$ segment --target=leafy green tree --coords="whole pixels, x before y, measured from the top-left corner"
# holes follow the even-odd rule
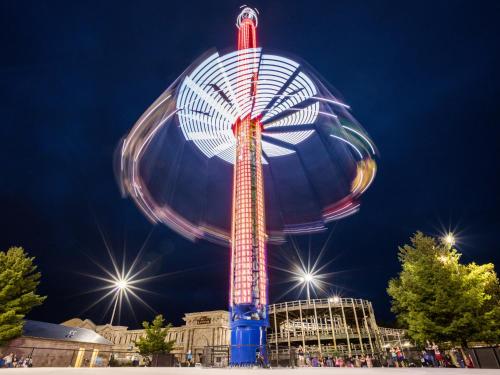
[[[166,337],[169,329],[171,328],[171,323],[164,327],[165,323],[162,315],[157,315],[151,323],[144,321],[142,324],[145,330],[145,335],[135,342],[135,344],[138,348],[141,355],[146,356],[154,354],[167,353],[171,351],[174,345],[175,341],[166,341]]]
[[[392,311],[397,314],[399,322],[408,329],[409,336],[418,343],[423,343],[427,340],[438,342],[449,342],[466,346],[468,341],[500,342],[500,292],[499,281],[492,264],[478,265],[474,263],[460,264],[461,255],[452,246],[418,232],[411,239],[411,245],[400,246],[398,256],[402,269],[398,277],[390,280],[387,291],[392,298]]]
[[[37,266],[33,263],[34,257],[29,257],[21,247],[11,247],[5,252],[0,250],[0,345],[22,334],[23,324],[23,320],[26,314],[34,307],[42,304],[46,297],[39,296],[36,291],[41,275],[37,270]]]

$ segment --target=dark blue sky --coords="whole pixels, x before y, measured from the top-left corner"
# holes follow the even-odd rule
[[[335,258],[330,270],[343,271],[331,281],[343,286],[342,295],[371,299],[381,320],[392,319],[385,289],[389,278],[398,273],[397,250],[417,229],[435,235],[444,227],[456,227],[461,233],[460,248],[466,261],[500,263],[498,149],[499,129],[500,3],[496,1],[329,1],[260,1],[248,4],[260,8],[260,45],[292,53],[306,60],[340,91],[381,152],[377,179],[365,196],[360,213],[337,224],[324,260]],[[76,295],[100,285],[77,272],[100,273],[88,258],[110,265],[96,223],[100,225],[118,255],[126,238],[128,258],[133,257],[152,228],[130,200],[122,200],[113,175],[112,156],[117,143],[154,99],[196,58],[211,47],[224,48],[235,46],[236,31],[234,24],[240,1],[23,1],[5,0],[0,3],[0,96],[2,176],[0,180],[0,249],[19,244],[36,257],[43,276],[41,291],[49,296],[45,304],[32,312],[30,318],[58,322],[76,316],[98,295]],[[143,295],[150,305],[178,324],[183,312],[226,308],[228,249],[202,242],[193,244],[163,227],[155,228],[140,264],[153,261],[149,274],[194,269],[147,284],[158,295]],[[135,326],[139,320],[150,319],[153,314],[138,306],[135,317],[124,311],[122,323]],[[272,301],[285,287],[275,281],[282,277],[271,269]],[[281,265],[287,249],[270,248],[272,265]],[[103,324],[102,304],[83,315]],[[327,235],[312,237],[313,248],[319,248]]]

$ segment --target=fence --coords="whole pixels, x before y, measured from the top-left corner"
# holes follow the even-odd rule
[[[267,362],[274,367],[296,367],[298,363],[298,358],[295,347],[290,348],[287,346],[278,347],[277,350],[275,345],[267,344]],[[204,348],[202,360],[202,365],[205,367],[226,367],[230,366],[230,346],[211,346]],[[256,364],[257,362],[257,353],[260,351],[258,346],[255,346],[251,349],[256,351]]]
[[[467,352],[471,357],[475,367],[485,368],[492,369],[500,369],[500,345],[495,347],[483,347],[473,348],[467,349]]]

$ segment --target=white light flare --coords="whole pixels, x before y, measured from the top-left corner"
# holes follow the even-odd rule
[[[452,247],[456,244],[456,239],[454,233],[450,232],[447,232],[442,238],[443,243],[444,243],[451,248]]]
[[[144,266],[140,268],[138,266],[139,261],[145,249],[152,232],[150,232],[130,266],[126,264],[125,255],[125,246],[121,267],[118,263],[107,240],[99,225],[96,222],[111,263],[111,269],[107,268],[98,262],[91,260],[105,275],[101,275],[83,274],[83,275],[100,281],[104,284],[85,293],[102,292],[104,293],[81,313],[89,310],[104,300],[109,300],[104,315],[105,317],[113,306],[109,324],[112,325],[115,320],[116,315],[120,316],[124,299],[126,302],[135,319],[135,313],[132,304],[133,299],[137,301],[153,312],[157,312],[151,306],[138,295],[139,292],[153,293],[139,285],[167,275],[165,274],[143,277],[143,276],[154,262],[149,262]]]
[[[331,289],[335,287],[330,281],[335,274],[340,272],[325,272],[325,270],[335,259],[322,263],[322,259],[333,231],[332,231],[315,259],[311,259],[311,247],[310,243],[307,258],[305,260],[292,236],[290,241],[297,255],[298,262],[290,261],[290,267],[271,267],[284,272],[290,275],[289,280],[293,285],[280,296],[279,299],[295,290],[299,290],[299,295],[305,291],[306,297],[309,302],[313,296],[324,295],[331,295]]]

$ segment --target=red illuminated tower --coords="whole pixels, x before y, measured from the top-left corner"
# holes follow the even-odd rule
[[[232,335],[231,340],[231,363],[236,364],[254,363],[257,350],[265,357],[265,332],[268,324],[267,313],[267,293],[266,242],[262,162],[261,125],[259,116],[252,118],[252,110],[244,118],[238,118],[233,128],[236,139],[236,157],[234,166],[231,249],[230,303]],[[253,9],[245,7],[238,17],[238,51],[251,50],[257,47],[256,35],[257,15]],[[257,91],[258,71],[252,60],[259,58],[246,53],[239,56],[238,63],[238,81],[242,82],[236,90],[250,90],[250,97],[255,99]]]

